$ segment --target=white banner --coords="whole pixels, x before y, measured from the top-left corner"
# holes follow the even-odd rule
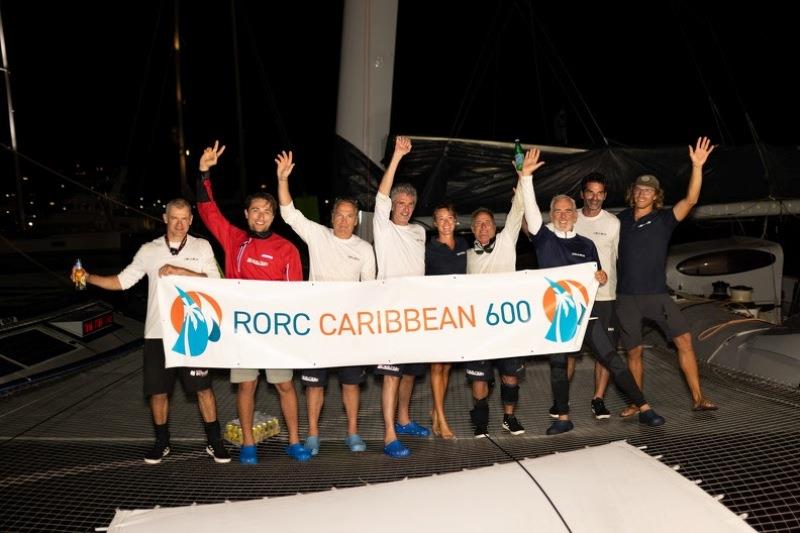
[[[412,277],[365,282],[283,282],[172,276],[159,279],[158,290],[167,366],[267,368],[305,369],[309,368],[423,362],[453,362],[577,351],[581,346],[598,285],[594,277],[594,262],[566,267],[495,274]]]

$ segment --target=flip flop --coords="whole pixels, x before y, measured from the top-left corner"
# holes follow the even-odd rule
[[[692,405],[692,411],[713,411],[718,409],[718,406],[711,401],[706,398],[703,398],[698,402]]]

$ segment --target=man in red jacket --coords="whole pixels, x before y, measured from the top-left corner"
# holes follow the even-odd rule
[[[247,231],[233,225],[222,215],[213,198],[210,176],[210,168],[215,165],[226,148],[216,141],[213,147],[206,148],[201,156],[199,168],[201,173],[197,194],[197,207],[202,220],[223,247],[225,254],[225,273],[228,278],[267,280],[302,281],[303,275],[299,252],[293,244],[270,230],[278,206],[274,197],[267,193],[258,192],[246,197],[244,214],[248,225]],[[258,369],[233,368],[231,372],[231,383],[238,383],[237,396],[237,405],[243,438],[239,461],[244,464],[257,464],[257,453],[252,430],[254,415],[255,394],[259,373]],[[285,452],[298,461],[308,461],[312,454],[300,444],[298,426],[298,400],[292,379],[293,369],[266,369],[267,382],[275,385],[279,393],[281,407],[289,436],[289,445]]]

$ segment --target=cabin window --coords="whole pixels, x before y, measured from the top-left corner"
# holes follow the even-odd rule
[[[735,274],[754,270],[772,265],[776,259],[772,253],[760,250],[744,249],[732,249],[696,255],[680,262],[676,267],[678,271],[687,276],[715,276]]]

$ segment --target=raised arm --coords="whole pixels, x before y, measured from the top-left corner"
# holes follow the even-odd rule
[[[402,158],[411,151],[412,146],[409,137],[397,136],[395,143],[395,148],[390,162],[381,180],[378,191],[385,196],[389,196],[393,183],[396,171]]]
[[[536,202],[535,194],[532,181],[534,172],[545,163],[539,160],[541,152],[537,149],[532,149],[527,152],[524,159],[522,171],[518,171],[519,179],[517,194],[521,194],[521,197],[524,208],[524,216],[529,232],[534,235],[538,233],[542,225],[542,218],[541,213]]]
[[[690,157],[692,164],[692,171],[687,191],[686,197],[675,204],[673,211],[675,217],[679,222],[687,217],[693,207],[698,203],[702,185],[702,169],[710,154],[715,147],[711,144],[709,138],[705,137],[699,137],[694,150],[690,145],[688,148]]]
[[[292,151],[283,151],[277,155],[275,160],[276,166],[276,172],[278,184],[278,199],[281,207],[286,206],[292,203],[292,199],[289,188],[289,177],[294,167]]]

